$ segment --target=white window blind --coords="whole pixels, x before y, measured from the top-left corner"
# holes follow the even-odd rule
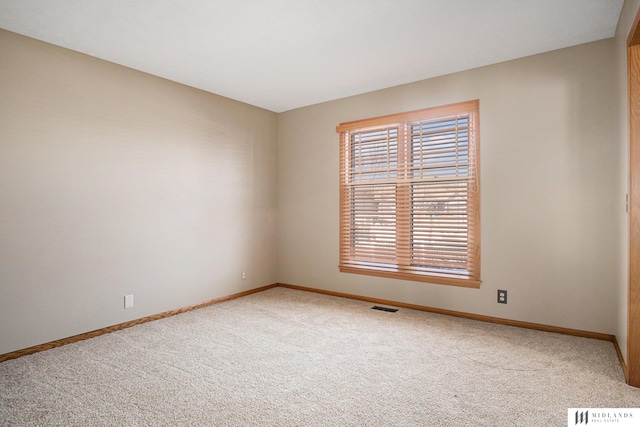
[[[435,108],[341,124],[336,128],[340,134],[340,271],[464,286],[478,287],[480,283],[480,255],[478,155],[478,100]]]

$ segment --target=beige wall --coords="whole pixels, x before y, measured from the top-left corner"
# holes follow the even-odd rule
[[[0,253],[0,354],[276,282],[275,234],[276,194],[276,114],[4,31],[0,30]],[[123,295],[135,294],[135,308],[123,310]],[[241,269],[247,270],[248,279],[241,281]]]
[[[506,318],[605,333],[619,333],[619,308],[620,260],[623,255],[619,236],[624,216],[624,199],[621,192],[620,170],[623,157],[618,122],[621,106],[617,99],[615,40],[610,39],[286,112],[278,115],[278,278],[280,282]],[[338,138],[334,127],[341,122],[475,99],[480,99],[482,274],[483,284],[479,290],[338,273]],[[509,290],[509,304],[496,304],[496,289]]]
[[[626,215],[623,208],[626,189],[626,57],[623,43],[640,0],[626,2],[616,38],[290,111],[280,115],[0,30],[0,334],[0,354],[279,281],[287,283],[525,321],[616,334],[624,351],[626,347]],[[335,126],[341,122],[478,98],[481,106],[482,288],[469,289],[338,273],[338,142]],[[496,289],[509,290],[509,305],[496,304]],[[123,310],[123,295],[135,294],[135,308]],[[239,279],[243,268],[249,274],[246,281]]]

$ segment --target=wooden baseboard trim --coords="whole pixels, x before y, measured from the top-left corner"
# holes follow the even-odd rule
[[[269,285],[245,291],[214,299],[194,305],[164,312],[111,326],[65,338],[0,355],[0,363],[9,360],[36,353],[69,344],[85,340],[152,321],[172,316],[227,301],[270,289],[278,286],[278,283]]]
[[[387,305],[440,314],[481,321],[536,330],[601,340],[609,341],[615,343],[615,335],[566,328],[494,317],[462,312],[400,302],[338,292],[281,283],[277,283],[279,287],[318,293],[333,296]]]

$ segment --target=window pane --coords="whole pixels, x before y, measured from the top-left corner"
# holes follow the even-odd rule
[[[411,194],[411,265],[423,267],[436,267],[446,269],[467,269],[468,243],[468,222],[467,181],[454,181],[413,184]]]
[[[396,257],[396,186],[375,186],[368,185],[351,188],[350,208],[351,240],[352,255],[359,260],[384,261],[394,262]]]
[[[469,159],[469,120],[467,116],[437,121],[426,121],[412,124],[410,130],[411,149],[410,157],[411,177],[433,179],[448,178],[462,176],[467,176]]]
[[[365,132],[360,132],[351,134],[350,148],[350,169],[349,173],[351,182],[395,179],[397,177],[398,159],[398,128],[390,128]]]

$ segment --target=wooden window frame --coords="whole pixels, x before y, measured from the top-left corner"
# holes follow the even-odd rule
[[[480,199],[479,100],[474,100],[442,106],[343,123],[335,129],[340,135],[340,257],[339,270],[343,272],[430,283],[476,288],[480,288]],[[431,228],[420,228],[418,218],[425,218],[425,209],[416,208],[418,201],[432,201],[432,199],[420,199],[420,194],[428,194],[431,187],[440,190],[444,182],[452,182],[454,187],[459,184],[466,194],[462,201],[464,221],[463,231],[455,230],[466,237],[462,248],[465,268],[449,269],[438,264],[452,261],[440,259],[443,249],[434,244],[427,244],[413,236]],[[424,147],[422,138],[415,144],[415,128],[424,124],[438,124],[452,121],[456,122],[455,139],[455,176],[451,179],[435,176],[424,176],[422,171],[434,167],[421,157],[419,161],[420,176],[416,178],[415,147]],[[358,239],[362,232],[356,224],[360,210],[370,212],[359,207],[363,200],[357,191],[367,185],[371,194],[381,195],[386,203],[393,199],[384,212],[376,203],[375,216],[388,215],[387,226],[371,226],[366,237],[388,236],[388,247],[364,248]],[[362,149],[363,138],[377,135],[386,132],[386,147],[391,147],[385,154],[366,157],[355,152]],[[458,132],[457,124],[460,119],[468,126],[465,131],[468,157],[458,173]],[[362,172],[365,160],[371,162],[364,166],[392,164],[380,172]],[[384,134],[376,144],[376,150],[385,145]],[[361,175],[367,175],[371,181],[357,181]],[[439,261],[411,261],[418,259],[439,259]],[[390,137],[388,128],[397,130]],[[447,199],[448,204],[455,203],[459,200]],[[357,255],[366,251],[366,258]],[[420,250],[427,254],[419,256]],[[451,239],[452,234],[447,234],[447,239]]]

